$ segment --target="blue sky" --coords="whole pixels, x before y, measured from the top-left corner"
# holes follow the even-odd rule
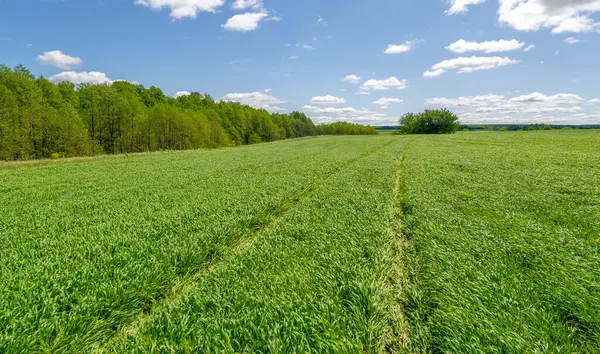
[[[458,112],[464,123],[516,123],[537,122],[583,124],[600,122],[600,16],[600,0],[327,0],[284,1],[279,0],[0,0],[0,62],[12,67],[22,62],[34,73],[56,81],[91,82],[129,81],[161,87],[167,95],[196,91],[221,99],[233,100],[274,111],[302,110],[317,122],[344,120],[377,125],[394,124],[402,113],[444,106]]]

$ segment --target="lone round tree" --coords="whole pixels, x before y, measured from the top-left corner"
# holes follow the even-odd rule
[[[401,117],[400,121],[401,129],[400,131],[405,134],[448,134],[455,133],[459,127],[459,118],[452,112],[446,109],[438,109],[436,110],[425,110],[424,112],[415,114],[413,113],[408,113]]]

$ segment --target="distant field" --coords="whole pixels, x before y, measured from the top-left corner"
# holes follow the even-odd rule
[[[461,133],[449,136],[382,136],[326,137],[228,149],[106,157],[69,162],[0,165],[0,353],[63,352],[294,352],[598,352],[600,325],[600,131]]]

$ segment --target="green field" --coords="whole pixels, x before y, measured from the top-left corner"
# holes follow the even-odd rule
[[[322,137],[227,149],[103,157],[70,161],[0,164],[0,353],[70,352],[190,352],[365,352],[594,353],[600,346],[600,131],[544,131],[536,132],[468,132],[445,136],[391,136]]]

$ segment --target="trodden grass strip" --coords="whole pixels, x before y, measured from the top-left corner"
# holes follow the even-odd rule
[[[170,293],[172,287],[217,259],[277,214],[284,204],[295,203],[295,196],[346,164],[389,142],[358,137],[345,139],[315,139],[244,148],[149,155],[132,158],[112,158],[37,167],[0,170],[0,352],[20,353],[39,352],[85,352],[105,343],[143,312],[148,311]]]
[[[409,139],[394,137],[379,138],[389,144],[333,175],[263,233],[247,251],[235,255],[225,264],[197,281],[195,288],[175,303],[164,307],[155,312],[134,331],[126,333],[107,350],[117,352],[270,352],[278,353],[301,352],[380,352],[385,348],[393,321],[390,317],[390,301],[385,290],[392,261],[390,255],[389,209],[394,197],[393,191],[398,157]]]

